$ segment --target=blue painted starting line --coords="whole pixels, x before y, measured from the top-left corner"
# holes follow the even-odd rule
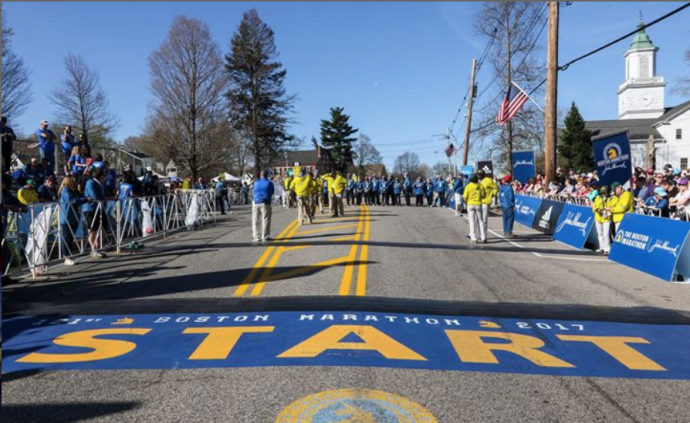
[[[3,320],[3,373],[31,370],[76,370],[208,368],[269,366],[364,366],[456,371],[497,372],[573,376],[670,379],[690,379],[690,325],[656,325],[579,321],[531,320],[361,312],[266,312],[268,313],[71,316],[67,318],[16,317]]]

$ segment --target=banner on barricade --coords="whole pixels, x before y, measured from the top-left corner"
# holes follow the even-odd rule
[[[630,147],[627,131],[599,137],[592,137],[593,147],[600,184],[609,186],[616,181],[622,185],[629,184],[632,176],[632,169]]]
[[[594,214],[591,208],[572,204],[565,204],[563,208],[553,234],[555,240],[578,249],[583,249],[591,235],[594,224]]]
[[[546,234],[551,235],[553,234],[557,226],[560,216],[565,205],[565,203],[549,200],[542,200],[539,209],[536,214],[532,227],[534,229]]]
[[[513,174],[513,178],[517,180],[522,184],[526,184],[529,178],[533,178],[536,177],[535,155],[533,151],[515,151],[512,155]]]
[[[493,163],[490,159],[486,161],[478,161],[477,165],[477,169],[480,170],[484,171],[485,175],[488,177],[493,178]]]
[[[537,198],[520,195],[516,196],[515,221],[524,226],[531,228],[541,204],[541,200]]]
[[[609,259],[613,261],[652,275],[667,281],[673,281],[676,273],[683,275],[686,279],[690,277],[690,227],[690,223],[663,218],[627,213],[624,217],[615,234]]]

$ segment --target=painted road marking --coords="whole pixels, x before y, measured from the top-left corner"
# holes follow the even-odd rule
[[[277,418],[275,423],[328,423],[332,422],[389,423],[437,423],[436,419],[426,408],[404,397],[381,391],[364,389],[342,389],[317,393],[302,398],[294,402],[284,409]]]
[[[552,375],[562,376],[673,379],[690,380],[690,325],[660,325],[541,319],[527,319],[364,312],[256,312],[217,314],[115,315],[52,317],[16,317],[3,320],[3,372],[69,370],[222,368],[268,366],[353,366]],[[126,318],[132,323],[125,327],[111,325]]]
[[[356,219],[356,223],[299,231],[300,226],[298,221],[294,221],[276,238],[276,244],[268,247],[236,290],[233,296],[242,296],[248,293],[252,296],[260,296],[265,288],[266,283],[297,276],[301,274],[329,267],[342,265],[344,269],[339,291],[339,295],[350,295],[353,273],[356,275],[355,294],[362,296],[366,294],[366,264],[361,265],[368,257],[368,246],[363,246],[359,261],[357,261],[358,241],[368,241],[370,228],[369,217],[369,210],[367,206],[360,206],[360,215],[325,220],[317,223],[326,224],[335,220],[348,219]],[[282,273],[272,273],[284,254],[325,244],[321,243],[314,245],[289,245],[289,241],[296,239],[296,235],[306,235],[329,232],[349,228],[356,228],[355,235],[342,236],[325,240],[324,243],[331,242],[356,241],[350,248],[350,252],[345,256],[312,264],[301,266]],[[355,268],[359,265],[358,271],[355,273]]]

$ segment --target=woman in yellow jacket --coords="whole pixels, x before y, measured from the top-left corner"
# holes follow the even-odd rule
[[[489,210],[494,198],[498,193],[499,188],[492,178],[488,177],[483,170],[477,171],[479,183],[483,187],[485,192],[482,201],[482,212],[481,217],[482,223],[485,229],[488,228],[488,224]]]
[[[17,196],[19,201],[24,205],[34,204],[39,202],[38,195],[36,189],[36,185],[35,181],[30,179],[25,186],[20,189]]]
[[[611,198],[616,200],[612,202],[611,208],[613,231],[615,233],[626,212],[627,213],[633,213],[634,199],[633,194],[629,191],[624,189],[621,183],[615,182],[610,186],[615,195]]]
[[[599,252],[603,252],[605,254],[609,254],[611,246],[611,227],[612,217],[611,208],[615,203],[614,197],[609,197],[609,189],[606,185],[599,188],[599,195],[594,199],[593,206],[593,210],[595,218],[595,224],[598,236],[599,244]]]
[[[478,174],[474,174],[470,177],[470,181],[465,187],[463,195],[467,208],[470,228],[470,238],[472,243],[477,243],[476,229],[479,225],[480,233],[480,242],[486,243],[486,227],[482,219],[482,202],[486,195],[486,190],[479,182]]]

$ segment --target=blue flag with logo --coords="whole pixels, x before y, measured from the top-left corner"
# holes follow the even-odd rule
[[[516,195],[515,217],[515,221],[524,226],[532,228],[537,213],[541,206],[542,200],[538,198],[521,195]]]
[[[690,223],[681,221],[628,213],[624,217],[615,234],[609,259],[616,262],[652,275],[667,281],[672,281],[676,269],[681,274],[687,275],[687,265],[690,248],[687,239],[690,235]]]
[[[624,186],[629,182],[632,176],[632,168],[629,139],[626,131],[600,137],[592,138],[595,158],[599,179],[602,185],[610,186],[612,183],[617,182]]]
[[[517,180],[522,184],[526,184],[529,178],[536,178],[535,155],[533,151],[516,151],[512,153],[513,174],[513,178]]]

